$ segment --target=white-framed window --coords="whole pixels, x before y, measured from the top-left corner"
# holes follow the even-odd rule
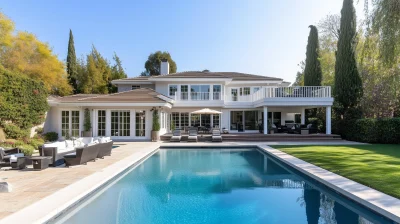
[[[185,113],[180,113],[181,120],[181,124],[182,128],[187,127],[189,127],[189,113],[187,112]]]
[[[213,117],[213,128],[220,128],[220,115],[218,114],[214,114]]]
[[[180,128],[179,116],[180,116],[179,112],[172,112],[171,115],[171,124],[174,124],[175,126],[175,128]]]
[[[98,128],[97,126],[98,131],[97,135],[100,136],[106,136],[106,110],[98,110]]]
[[[80,136],[79,131],[79,118],[80,112],[78,111],[71,111],[71,137],[78,137]]]
[[[143,111],[136,111],[136,130],[135,135],[138,137],[144,137],[145,135],[146,119],[146,115],[145,111],[141,110]]]
[[[131,88],[132,90],[139,89],[142,87],[139,85],[132,85]]]
[[[169,96],[175,96],[177,91],[178,91],[178,85],[169,85]]]
[[[213,100],[220,100],[221,98],[221,85],[213,85]]]
[[[80,135],[79,130],[80,132],[80,127],[79,129],[80,123],[80,112],[78,111],[73,110],[71,111],[61,111],[61,136],[69,138],[70,137],[79,137]]]
[[[111,136],[130,136],[130,111],[128,110],[115,110],[111,111]]]
[[[260,87],[254,87],[254,93],[260,90]]]
[[[64,137],[68,137],[69,135],[70,130],[69,123],[69,111],[62,111],[61,114],[61,136]]]
[[[180,86],[181,90],[181,98],[179,99],[184,100],[188,100],[188,92],[189,90],[188,85],[182,85]]]
[[[240,95],[250,95],[250,87],[242,87],[244,88],[240,88]]]

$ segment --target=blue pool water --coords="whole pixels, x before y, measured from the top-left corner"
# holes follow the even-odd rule
[[[116,223],[123,224],[138,223],[143,224],[152,223],[227,223],[231,224],[256,223],[274,223],[278,224],[291,223],[307,223],[311,224],[324,223],[391,223],[391,222],[352,202],[331,191],[322,185],[306,177],[255,149],[162,149],[107,188],[97,194],[58,221],[65,223]]]

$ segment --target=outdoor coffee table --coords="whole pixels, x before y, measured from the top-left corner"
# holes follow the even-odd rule
[[[32,161],[34,171],[35,170],[42,170],[48,168],[51,160],[51,157],[39,156],[34,156],[30,158]]]

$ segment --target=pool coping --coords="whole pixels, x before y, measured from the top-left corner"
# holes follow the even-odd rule
[[[135,153],[88,176],[59,190],[52,194],[0,220],[0,224],[17,223],[21,224],[25,223],[29,224],[38,223],[50,223],[54,221],[59,217],[69,210],[69,208],[76,206],[80,202],[84,200],[92,195],[104,186],[111,182],[120,175],[131,168],[140,163],[159,150],[161,144],[157,144],[143,149],[141,152]]]
[[[281,151],[270,146],[265,146],[257,145],[258,148],[269,155],[278,160],[325,185],[350,199],[370,209],[375,212],[400,224],[400,200],[396,198],[366,186],[344,177],[304,161]]]
[[[206,144],[188,144],[182,143],[178,145],[159,144],[148,147],[142,152],[135,153],[123,159],[56,192],[0,220],[0,224],[7,223],[47,223],[55,220],[60,216],[79,203],[92,195],[129,169],[140,163],[156,152],[161,148],[222,148],[231,147],[235,148],[246,147],[255,147],[287,165],[327,186],[335,191],[373,211],[394,221],[400,223],[400,200],[341,176],[309,163],[281,151],[273,148],[267,144],[243,142],[234,144],[230,143]]]

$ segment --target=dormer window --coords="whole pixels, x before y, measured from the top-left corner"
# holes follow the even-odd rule
[[[138,89],[140,89],[140,85],[132,85],[131,89],[133,90]]]

